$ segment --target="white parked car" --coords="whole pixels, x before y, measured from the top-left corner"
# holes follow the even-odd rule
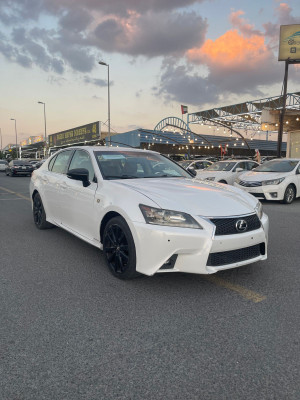
[[[186,160],[184,161],[180,161],[179,164],[184,168],[187,170],[189,169],[193,169],[195,170],[197,174],[201,171],[207,168],[213,164],[214,163],[208,160]]]
[[[300,159],[277,159],[268,161],[258,167],[254,170],[243,174],[236,180],[235,185],[237,187],[243,189],[249,193],[260,199],[273,200],[278,200],[288,204],[292,203],[295,198],[300,196]]]
[[[259,165],[257,162],[249,160],[228,160],[224,161],[220,161],[215,163],[206,169],[197,173],[197,179],[219,182],[224,184],[228,184],[233,185],[237,177],[242,173],[246,171],[250,171],[251,170]]]
[[[3,171],[3,173],[6,169],[8,165],[8,162],[5,160],[0,160],[0,171]]]
[[[263,213],[261,203],[251,195],[239,189],[209,182],[199,182],[176,163],[156,152],[124,148],[113,148],[96,146],[69,148],[56,153],[51,157],[38,169],[33,172],[30,187],[35,225],[40,229],[45,229],[55,225],[63,228],[85,241],[103,250],[107,264],[113,275],[122,279],[134,278],[138,273],[150,275],[160,272],[185,272],[201,274],[210,274],[222,270],[240,266],[267,259],[268,217]]]

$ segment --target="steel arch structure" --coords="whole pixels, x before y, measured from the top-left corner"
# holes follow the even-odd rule
[[[168,117],[163,119],[155,126],[154,131],[162,131],[163,129],[164,128],[169,126],[178,128],[179,129],[184,131],[189,132],[190,130],[187,124],[183,119],[176,117]]]

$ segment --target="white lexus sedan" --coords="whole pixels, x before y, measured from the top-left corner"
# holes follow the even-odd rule
[[[250,171],[251,170],[259,165],[257,162],[250,160],[232,160],[220,161],[215,163],[209,167],[202,171],[198,171],[196,178],[198,179],[219,182],[224,184],[228,184],[233,185],[237,177],[242,173],[246,171]]]
[[[300,159],[277,159],[268,161],[253,170],[253,171],[242,174],[235,182],[235,186],[244,190],[260,199],[273,200],[279,200],[286,204],[292,203],[295,198],[300,196]]]
[[[34,222],[37,228],[46,229],[55,225],[61,227],[85,241],[103,250],[108,267],[114,276],[123,279],[133,278],[139,273],[150,275],[160,272],[184,272],[202,274],[210,274],[222,270],[241,266],[267,258],[268,218],[263,212],[259,201],[244,191],[231,187],[210,182],[199,182],[176,163],[156,152],[134,149],[94,146],[96,147],[74,147],[59,151],[51,157],[37,170],[33,172],[30,185]]]

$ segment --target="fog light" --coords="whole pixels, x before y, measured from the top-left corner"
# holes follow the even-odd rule
[[[270,194],[272,198],[277,198],[278,197],[278,193],[276,192],[271,192]]]

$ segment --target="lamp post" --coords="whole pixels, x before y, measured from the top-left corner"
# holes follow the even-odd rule
[[[16,155],[18,159],[18,152],[17,137],[17,130],[16,123],[16,119],[11,118],[11,120],[15,121],[15,128],[16,142]]]
[[[111,145],[111,138],[110,131],[111,133],[110,126],[110,86],[109,69],[109,64],[102,62],[104,61],[99,61],[98,64],[101,65],[107,66],[108,70],[108,130],[110,143]]]

